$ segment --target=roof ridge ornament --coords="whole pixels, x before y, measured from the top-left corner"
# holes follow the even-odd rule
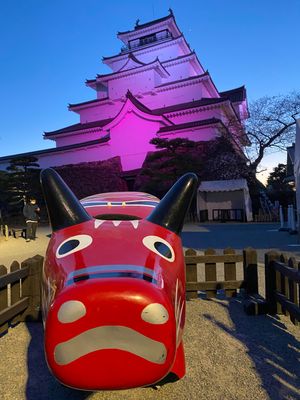
[[[132,98],[133,96],[132,92],[128,89],[126,93],[126,98]]]

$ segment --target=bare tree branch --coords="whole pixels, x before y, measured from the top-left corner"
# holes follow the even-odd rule
[[[284,150],[294,140],[295,134],[295,126],[297,117],[300,118],[300,92],[293,92],[284,96],[263,97],[250,104],[249,110],[250,112],[250,117],[246,123],[247,134],[251,142],[250,148],[246,150],[246,154],[249,160],[250,167],[254,173],[258,173],[258,167],[264,157],[273,148]]]

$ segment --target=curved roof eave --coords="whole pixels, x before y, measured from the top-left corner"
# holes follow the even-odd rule
[[[118,124],[123,118],[127,114],[129,106],[129,103],[134,107],[138,115],[142,118],[155,121],[161,122],[168,126],[173,124],[168,118],[161,114],[161,115],[153,112],[149,108],[145,106],[138,100],[134,96],[129,90],[126,95],[127,99],[118,114],[114,117],[112,121],[102,127],[103,130],[108,130],[112,128]]]

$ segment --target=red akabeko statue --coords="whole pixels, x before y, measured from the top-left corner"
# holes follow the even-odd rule
[[[79,201],[62,179],[52,168],[41,172],[41,180],[53,233],[47,250],[43,274],[43,313],[45,328],[45,352],[48,365],[55,377],[63,384],[74,388],[87,390],[123,389],[154,384],[169,376],[180,378],[185,375],[185,363],[182,337],[185,318],[185,275],[184,260],[180,235],[186,214],[197,186],[197,177],[191,172],[180,178],[161,201],[149,194],[134,192],[120,192],[95,195]]]

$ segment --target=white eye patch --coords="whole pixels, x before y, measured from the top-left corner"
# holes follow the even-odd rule
[[[171,245],[165,240],[157,236],[156,236],[150,235],[152,236],[147,236],[143,238],[143,244],[150,250],[159,255],[166,260],[172,263],[175,259],[175,254],[173,249]]]
[[[62,258],[73,253],[74,253],[87,247],[91,244],[93,240],[91,236],[87,235],[77,235],[69,238],[62,242],[59,246],[56,251],[56,257],[58,258]]]
[[[58,314],[58,320],[62,323],[71,323],[78,320],[86,315],[86,309],[85,305],[81,302],[77,300],[71,300],[62,304],[59,309]]]
[[[141,318],[146,322],[153,324],[163,324],[167,322],[169,318],[169,315],[167,309],[161,304],[157,303],[154,303],[150,304],[144,308],[141,314]]]

